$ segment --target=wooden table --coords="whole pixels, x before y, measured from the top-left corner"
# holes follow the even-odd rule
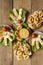
[[[5,24],[11,24],[9,21],[9,12],[11,8],[12,10],[12,0],[0,0],[0,25]],[[0,46],[0,65],[12,65],[12,47],[4,47]]]
[[[34,54],[32,57],[25,61],[19,61],[21,62],[17,61],[17,59],[13,56],[11,55],[13,55],[12,52],[12,47],[4,47],[0,46],[0,65],[43,65],[43,50],[40,50],[35,53]],[[43,0],[13,0],[13,7],[15,7],[19,6],[25,9],[31,13],[37,10],[43,10]],[[9,10],[12,9],[12,0],[0,0],[0,25],[4,24],[13,24],[11,23],[10,23],[9,18]],[[36,30],[43,31],[43,26],[42,26],[38,29]],[[12,61],[12,59],[13,59],[13,60]]]

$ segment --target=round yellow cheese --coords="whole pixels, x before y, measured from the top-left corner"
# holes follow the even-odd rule
[[[22,38],[27,38],[29,35],[29,31],[27,29],[23,28],[19,31],[19,37]]]

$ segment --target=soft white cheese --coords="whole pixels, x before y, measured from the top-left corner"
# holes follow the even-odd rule
[[[34,46],[36,39],[32,39],[32,46]]]
[[[39,41],[36,41],[36,46],[38,50],[39,48]]]
[[[7,39],[4,37],[5,46],[7,46]]]
[[[15,16],[18,17],[18,14],[15,8],[13,10]]]
[[[21,19],[22,17],[22,9],[20,9],[19,12],[18,18],[16,19]]]

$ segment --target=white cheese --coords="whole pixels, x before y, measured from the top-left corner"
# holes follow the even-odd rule
[[[18,14],[15,8],[13,10],[15,16],[18,17]]]
[[[36,39],[32,39],[32,46],[34,46]]]
[[[38,50],[39,48],[39,41],[36,41],[36,46]]]
[[[9,37],[8,39],[11,41],[13,40]]]
[[[18,18],[16,19],[21,19],[22,17],[22,9],[20,9],[19,12]]]
[[[21,17],[22,13],[22,9],[19,10],[19,14]]]
[[[4,36],[4,41],[6,47],[7,45],[7,40]]]
[[[32,55],[31,51],[29,54],[30,55]]]

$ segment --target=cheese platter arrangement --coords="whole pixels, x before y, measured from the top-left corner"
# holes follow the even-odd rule
[[[25,60],[25,59],[28,59],[31,56],[33,55],[33,52],[34,52],[40,49],[43,49],[43,32],[40,32],[40,31],[35,31],[36,28],[39,28],[43,24],[43,11],[36,11],[29,15],[28,20],[26,20],[27,16],[26,13],[28,12],[26,10],[22,9],[22,8],[18,7],[17,8],[13,8],[13,10],[10,11],[10,17],[9,17],[10,21],[12,21],[13,22],[13,26],[15,28],[15,35],[16,35],[16,43],[14,44],[13,49],[14,50],[14,54],[18,60]],[[32,47],[28,47],[28,45]],[[29,44],[27,45],[27,44]],[[29,13],[28,13],[29,14]],[[29,42],[30,41],[30,42]],[[25,50],[24,49],[25,49]]]
[[[12,47],[12,64],[15,65],[35,65],[36,60],[37,62],[39,61],[35,59],[35,57],[38,58],[39,56],[38,55],[41,55],[40,49],[41,50],[43,51],[43,11],[40,9],[35,9],[37,10],[32,9],[35,11],[31,12],[30,4],[29,6],[28,1],[26,5],[26,0],[24,3],[24,0],[22,1],[15,1],[15,5],[13,0],[13,7],[10,11],[8,17],[9,15],[9,19],[10,23],[13,23],[9,25],[8,24],[4,24],[2,25],[1,23],[0,28],[0,47],[1,45],[4,49],[4,46],[6,50],[7,47]],[[4,55],[9,54],[8,59],[10,56],[10,54],[9,53],[5,53],[7,52],[7,50],[4,54],[6,54]],[[16,2],[21,2],[19,4]],[[34,56],[35,53],[37,54],[35,55]],[[10,48],[9,51],[11,50]],[[38,52],[38,54],[37,53]]]

